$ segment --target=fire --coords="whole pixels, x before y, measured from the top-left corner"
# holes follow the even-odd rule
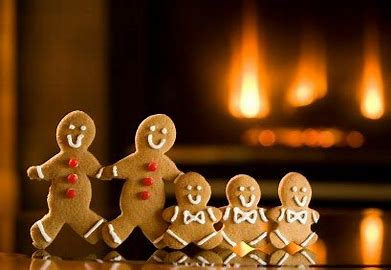
[[[363,264],[380,264],[381,262],[383,244],[384,234],[384,226],[382,218],[382,211],[375,209],[369,209],[364,212],[364,216],[361,222],[360,229],[360,247],[362,259]]]
[[[327,92],[326,65],[325,54],[322,44],[317,36],[309,30],[304,37],[301,48],[301,53],[296,74],[287,94],[287,100],[290,105],[296,107],[308,105],[325,96]]]
[[[363,76],[361,87],[360,104],[360,109],[363,116],[370,119],[378,119],[382,117],[384,113],[385,108],[384,99],[384,95],[382,74],[379,57],[379,48],[378,41],[377,32],[371,28],[370,30],[367,30],[365,41],[364,59]]]
[[[230,82],[231,94],[229,100],[229,105],[230,113],[236,117],[253,118],[261,118],[266,117],[269,113],[270,109],[265,89],[265,73],[262,56],[259,48],[257,22],[257,17],[255,11],[255,7],[253,2],[245,2],[248,4],[244,8],[242,30],[240,44],[237,48],[232,61],[232,65],[230,77]]]

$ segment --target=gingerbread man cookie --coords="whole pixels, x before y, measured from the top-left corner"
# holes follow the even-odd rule
[[[311,225],[318,222],[319,218],[319,213],[312,209],[308,208],[312,195],[312,189],[307,179],[299,173],[291,172],[283,177],[279,184],[278,190],[278,194],[282,205],[272,209],[268,212],[268,216],[277,223],[275,230],[270,233],[270,241],[275,247],[280,249],[293,242],[304,248],[316,242],[318,237],[316,233],[311,231]]]
[[[170,207],[164,210],[163,214],[163,218],[171,224],[164,236],[164,240],[168,247],[175,249],[180,249],[186,246],[191,242],[204,249],[211,249],[217,246],[221,243],[222,239],[221,231],[216,231],[213,225],[219,221],[222,215],[219,209],[212,207],[208,207],[207,204],[211,196],[211,190],[210,186],[203,176],[195,172],[191,172],[183,175],[178,178],[175,183],[175,195],[178,205]]]
[[[89,242],[93,244],[97,242],[99,238],[101,225],[106,221],[89,208],[92,195],[90,179],[87,176],[95,176],[101,167],[100,162],[87,150],[95,136],[95,126],[93,120],[85,113],[81,111],[73,111],[64,117],[58,125],[56,134],[57,142],[60,148],[60,152],[43,164],[30,167],[27,172],[29,179],[52,181],[49,189],[48,202],[49,212],[40,220],[35,223],[31,228],[31,236],[35,247],[43,249],[50,245],[57,235],[62,227],[65,223],[69,224],[75,231]]]
[[[219,247],[231,249],[242,241],[253,247],[259,247],[265,243],[267,236],[267,232],[268,220],[265,214],[265,209],[258,206],[261,196],[261,191],[259,185],[251,176],[241,174],[231,178],[226,187],[226,194],[229,204],[228,206],[221,208],[223,215],[224,230],[222,232],[224,240]]]
[[[140,227],[144,234],[156,247],[160,248],[164,247],[163,239],[163,235],[169,224],[162,219],[162,212],[165,202],[165,196],[164,181],[174,181],[181,172],[177,168],[175,164],[165,154],[174,144],[176,137],[176,132],[175,125],[168,116],[161,114],[150,116],[143,121],[138,128],[135,139],[136,152],[126,157],[112,165],[101,169],[96,176],[98,178],[107,179],[116,178],[125,179],[120,198],[121,215],[106,225],[102,231],[104,240],[110,247],[114,248],[120,245],[131,233],[136,226]]]

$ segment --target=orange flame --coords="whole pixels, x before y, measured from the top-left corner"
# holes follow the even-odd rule
[[[269,104],[265,90],[265,74],[262,55],[259,49],[258,39],[257,18],[255,11],[255,7],[253,2],[244,2],[248,4],[244,7],[241,43],[236,50],[233,58],[230,79],[230,85],[231,91],[229,101],[229,109],[231,114],[236,117],[253,118],[262,118],[268,116],[270,109]]]
[[[360,101],[360,109],[363,116],[370,119],[378,119],[382,117],[384,113],[385,108],[384,99],[384,95],[382,74],[379,57],[379,47],[377,33],[373,28],[367,29],[365,39],[363,77],[362,79]]]
[[[304,37],[301,48],[301,54],[299,61],[296,75],[287,94],[287,100],[290,105],[296,107],[308,105],[325,96],[327,92],[326,65],[325,54],[324,50],[317,36],[309,30]]]
[[[382,212],[377,209],[368,209],[364,212],[364,216],[361,222],[360,229],[360,233],[361,241],[360,245],[362,260],[363,264],[380,264],[381,262],[383,244],[384,234],[384,226],[382,218]]]

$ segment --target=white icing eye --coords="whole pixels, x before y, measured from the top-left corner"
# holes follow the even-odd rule
[[[83,131],[85,131],[87,129],[85,125],[83,125],[79,128]]]
[[[196,188],[198,191],[202,190],[202,187],[198,185]]]
[[[304,188],[301,188],[302,193],[303,192],[307,192],[307,188],[306,187],[302,187]]]
[[[291,189],[291,191],[296,192],[297,192],[298,188],[295,186],[294,185]]]
[[[76,127],[72,124],[70,124],[69,127],[69,129],[74,130],[75,128]]]
[[[191,189],[192,191],[192,186],[191,185],[187,185],[186,189],[190,191]]]
[[[161,131],[162,134],[167,134],[167,132],[168,132],[166,128],[163,128]]]
[[[156,130],[156,126],[155,125],[151,125],[153,126],[150,126],[149,130],[150,128],[150,131],[155,131]]]
[[[244,191],[245,189],[245,187],[244,186],[240,186],[239,189],[239,191]]]
[[[254,191],[255,189],[255,187],[254,186],[250,186],[249,189],[250,191]]]

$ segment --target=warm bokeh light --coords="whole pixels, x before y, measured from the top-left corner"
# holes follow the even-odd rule
[[[287,93],[287,100],[290,105],[296,107],[308,105],[325,96],[327,92],[327,77],[325,53],[322,44],[316,34],[312,31],[307,31],[304,36],[301,48],[301,52],[295,77]]]
[[[351,131],[353,132],[348,133],[346,137],[346,141],[349,146],[353,148],[360,148],[364,143],[364,137],[360,132],[356,131]]]
[[[314,252],[317,265],[318,264],[323,265],[327,263],[327,247],[325,243],[322,239],[318,239],[314,244],[309,247],[310,250]]]
[[[260,49],[258,37],[257,17],[253,2],[247,2],[244,7],[243,18],[243,24],[241,36],[239,44],[235,49],[230,75],[230,89],[229,105],[230,113],[236,117],[249,118],[262,118],[268,115],[270,110],[268,99],[266,94],[265,71],[262,54]]]
[[[385,109],[384,98],[383,81],[380,61],[379,56],[379,48],[377,32],[373,27],[367,29],[365,38],[364,47],[364,59],[363,74],[361,86],[360,97],[360,109],[363,116],[370,119],[378,119],[382,117],[384,113]]]
[[[274,145],[274,144],[276,140],[276,136],[274,132],[272,130],[268,129],[266,130],[262,130],[259,134],[258,140],[259,138],[259,143],[264,146],[270,146]]]
[[[380,264],[381,262],[383,245],[384,235],[384,226],[382,216],[382,211],[378,209],[366,209],[363,214],[364,215],[360,225],[360,248],[362,260],[362,264]]]

